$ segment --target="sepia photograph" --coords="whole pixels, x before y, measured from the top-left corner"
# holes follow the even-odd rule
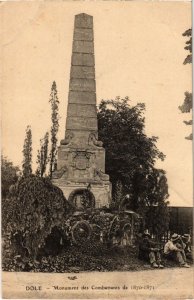
[[[139,299],[194,299],[193,239],[192,100],[192,32],[191,1],[54,1],[6,1],[0,3],[2,44],[1,55],[2,60],[1,151],[1,251],[2,299]]]

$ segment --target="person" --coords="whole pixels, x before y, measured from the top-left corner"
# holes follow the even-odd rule
[[[131,203],[130,196],[131,195],[127,194],[125,196],[121,201],[119,207],[120,212],[121,210],[125,210],[129,205],[130,207],[130,201]]]
[[[185,245],[184,249],[186,257],[189,258],[193,259],[192,258],[192,254],[191,245],[191,238],[190,234],[184,234],[183,236],[182,234],[182,238],[181,236],[183,242]]]
[[[139,245],[139,258],[145,260],[149,261],[152,267],[155,268],[164,268],[164,267],[161,263],[161,259],[160,250],[157,246],[156,248],[156,244],[153,240],[152,242],[151,235],[147,232],[146,232],[142,235],[142,239]]]
[[[175,233],[171,236],[171,238],[164,246],[164,255],[168,258],[173,259],[177,261],[181,267],[185,267],[187,268],[191,267],[187,264],[186,259],[185,251],[184,250],[185,246],[181,239],[180,235],[179,235]]]

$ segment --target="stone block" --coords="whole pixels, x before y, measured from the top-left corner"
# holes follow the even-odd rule
[[[73,52],[82,53],[92,53],[93,55],[94,51],[94,46],[93,42],[87,41],[74,41],[73,44]]]
[[[94,56],[93,54],[81,53],[73,53],[72,56],[72,60],[71,62],[72,66],[94,66],[95,62],[94,61]]]
[[[95,71],[94,67],[82,66],[73,66],[72,65],[71,70],[70,78],[82,78],[91,79],[95,79]]]
[[[68,117],[80,117],[78,116],[85,117],[89,116],[92,117],[97,117],[97,113],[96,106],[94,105],[75,104],[73,104],[69,103],[68,105],[67,114]]]
[[[79,117],[79,119],[76,117],[70,117],[72,118],[67,118],[66,123],[66,129],[79,130],[97,130],[97,118],[92,118],[88,117],[88,118],[83,117]]]
[[[59,160],[63,159],[64,160],[68,160],[68,152],[64,151],[62,148],[58,148],[58,158]]]
[[[92,104],[96,104],[96,96],[95,92],[79,91],[69,91],[68,102],[71,103],[75,103]]]
[[[87,79],[73,78],[71,79],[70,80],[69,89],[72,91],[84,91],[95,92],[96,88],[95,84],[95,80],[91,79]]]
[[[74,36],[73,39],[77,41],[93,41],[93,31],[92,29],[80,28],[75,28],[74,32]]]
[[[87,14],[83,13],[79,14],[75,16],[75,20],[74,27],[77,28],[93,28],[93,17]]]
[[[96,167],[104,173],[105,173],[105,149],[103,148],[99,149],[96,149]]]

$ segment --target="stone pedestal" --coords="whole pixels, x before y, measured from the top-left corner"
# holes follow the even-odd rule
[[[105,174],[105,151],[101,143],[98,139],[96,100],[95,68],[94,57],[93,19],[93,17],[86,14],[75,15],[74,32],[69,89],[67,114],[65,138],[62,142],[58,150],[57,170],[53,175],[53,183],[62,189],[66,198],[70,200],[74,198],[72,195],[76,196],[76,192],[80,195],[81,191],[88,190],[95,201],[95,207],[109,206],[111,198],[111,185],[109,181],[109,176]]]
[[[63,190],[66,199],[69,199],[72,192],[88,189],[88,185],[90,187],[90,191],[93,195],[95,199],[95,207],[109,206],[111,198],[111,185],[109,181],[109,176],[104,173],[105,150],[101,147],[96,146],[90,146],[83,148],[72,147],[71,145],[61,145],[58,150],[58,169],[53,175],[53,183],[58,186]]]

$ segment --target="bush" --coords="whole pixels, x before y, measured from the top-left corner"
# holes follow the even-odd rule
[[[44,247],[45,240],[51,232],[52,228],[56,226],[63,230],[65,225],[66,216],[70,212],[71,208],[64,196],[62,191],[58,187],[54,186],[48,178],[42,178],[34,176],[31,176],[27,178],[23,178],[12,188],[10,198],[4,201],[2,207],[2,222],[3,232],[6,248],[9,243],[12,247],[13,252],[13,245],[18,245],[17,251],[21,252],[19,248],[26,249],[28,255],[36,258],[39,249]]]

